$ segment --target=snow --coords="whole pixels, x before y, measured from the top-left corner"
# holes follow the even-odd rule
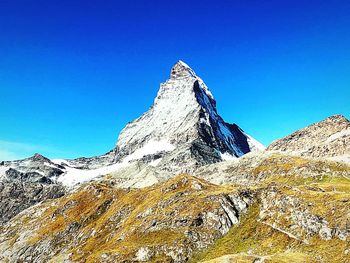
[[[192,77],[197,77],[195,73],[191,67],[190,67],[184,62],[180,60],[176,63],[179,64],[186,68],[186,70],[190,73]]]
[[[97,169],[87,170],[78,169],[70,167],[66,167],[66,173],[60,176],[57,180],[59,182],[68,187],[71,187],[77,184],[93,180],[95,177],[106,175],[112,172],[116,171],[121,168],[128,166],[129,164],[125,162],[121,163],[117,163],[109,166],[102,167]]]
[[[122,162],[107,166],[95,169],[85,170],[74,168],[66,165],[66,172],[57,179],[57,181],[68,187],[71,187],[75,185],[95,179],[97,177],[109,174],[118,170],[125,167],[129,166],[131,164],[129,162],[134,160],[141,159],[144,155],[155,154],[162,151],[171,151],[175,149],[175,147],[167,141],[163,140],[159,141],[152,140],[142,147],[143,148],[138,149],[133,153],[124,158]],[[157,166],[161,160],[160,158],[150,163],[151,166]],[[68,164],[68,162],[63,162],[65,160],[57,159],[52,162],[59,163],[64,163]]]
[[[224,162],[225,161],[237,159],[238,158],[234,156],[227,152],[223,153],[220,152],[220,156]]]
[[[218,120],[218,124],[219,130],[221,134],[221,139],[226,142],[226,145],[234,152],[239,156],[245,155],[244,154],[239,147],[238,147],[232,142],[235,141],[235,137],[234,136],[227,126],[220,120]]]
[[[4,177],[6,172],[10,167],[2,166],[0,166],[0,178]]]
[[[149,163],[149,165],[155,167],[161,162],[162,158],[158,158],[160,159],[157,159]]]
[[[206,94],[207,95],[212,99],[214,99],[213,95],[212,94],[209,89],[201,78],[197,76],[198,77],[196,77],[198,81],[200,86],[204,91]]]
[[[339,156],[328,158],[334,161],[348,163],[346,164],[350,164],[350,154],[347,154]]]
[[[128,162],[134,160],[140,159],[146,155],[155,154],[159,152],[165,151],[166,152],[171,151],[175,149],[175,147],[167,141],[166,140],[154,141],[156,140],[151,140],[145,145],[141,148],[138,149],[133,153],[129,155],[125,158],[124,157],[123,162]]]
[[[223,125],[223,124],[219,122],[219,124],[218,122],[219,128],[222,134],[226,139],[232,136],[232,134],[230,130],[225,126],[227,125]]]
[[[259,142],[249,135],[245,133],[246,137],[247,135],[248,144],[252,152],[253,151],[263,151],[267,148],[264,145]]]
[[[350,136],[350,129],[346,129],[344,130],[343,130],[332,135],[326,140],[326,144],[327,143],[331,142],[341,137],[346,136]]]
[[[61,165],[62,163],[66,165],[70,165],[68,161],[64,159],[52,159],[51,161],[56,164]]]
[[[44,165],[49,167],[56,168],[58,167],[56,166],[55,165],[48,162],[44,162]]]
[[[195,80],[191,78],[190,78],[173,81],[169,80],[165,83],[161,84],[161,86],[153,105],[149,111],[128,125],[122,131],[119,136],[117,146],[121,149],[126,147],[129,148],[129,145],[138,145],[138,143],[148,137],[157,140],[158,138],[165,139],[176,139],[178,138],[192,128],[194,123],[198,122],[198,116],[195,114],[199,107],[192,87]]]

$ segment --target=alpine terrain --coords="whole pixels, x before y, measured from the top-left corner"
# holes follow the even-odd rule
[[[74,159],[49,159],[39,154],[22,160],[0,162],[0,262],[226,262],[350,262],[350,122],[344,116],[334,115],[275,141],[266,148],[237,125],[226,123],[217,112],[215,99],[201,78],[185,62],[179,61],[172,67],[169,79],[162,83],[153,104],[147,112],[125,126],[119,135],[115,148],[100,156]]]

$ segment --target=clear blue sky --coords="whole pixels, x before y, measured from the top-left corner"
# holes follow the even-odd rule
[[[350,1],[307,1],[303,0],[245,1],[166,1],[132,0],[128,1],[2,0],[0,4],[0,159],[20,158],[39,152],[52,158],[69,158],[101,154],[113,148],[119,132],[126,124],[147,110],[152,103],[161,82],[167,79],[172,64],[181,59],[191,66],[204,80],[216,98],[219,112],[227,122],[237,123],[247,132],[266,145],[273,140],[286,135],[299,128],[334,114],[342,114],[350,118]]]

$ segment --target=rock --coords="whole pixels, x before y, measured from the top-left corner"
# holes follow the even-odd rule
[[[319,230],[319,234],[321,238],[321,239],[326,240],[330,240],[332,237],[332,230],[329,228],[325,226],[324,226]]]
[[[136,256],[135,260],[140,261],[142,262],[150,260],[152,258],[153,252],[147,247],[142,247],[137,251]]]

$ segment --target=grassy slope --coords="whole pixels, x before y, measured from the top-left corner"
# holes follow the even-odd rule
[[[242,219],[240,224],[232,228],[228,234],[217,240],[213,246],[206,250],[198,253],[192,258],[191,262],[251,262],[255,259],[261,257],[267,262],[350,262],[350,245],[349,238],[345,241],[336,238],[326,241],[316,235],[309,237],[309,244],[307,245],[263,223],[259,219],[260,206],[256,203]],[[301,203],[306,204],[311,213],[326,219],[329,223],[329,227],[341,226],[345,228],[350,226],[350,182],[349,178],[350,172],[349,166],[333,162],[313,161],[298,157],[287,157],[281,162],[280,156],[276,154],[263,162],[253,170],[253,175],[257,175],[262,172],[270,174],[253,189],[258,192],[273,185],[283,194],[298,199]],[[312,177],[303,176],[297,173],[293,174],[293,169],[311,166],[318,167],[327,165],[326,171]],[[288,227],[289,222],[280,217],[278,223],[281,228]],[[273,175],[270,170],[279,171]],[[345,250],[349,250],[349,255],[344,254]]]
[[[70,255],[74,261],[98,262],[104,254],[120,254],[119,260],[135,258],[135,252],[141,247],[160,247],[165,245],[179,247],[189,246],[184,235],[185,230],[192,230],[188,226],[175,228],[171,227],[161,228],[150,231],[146,229],[154,223],[168,223],[173,219],[175,210],[177,218],[193,218],[202,212],[219,208],[219,203],[212,201],[211,197],[237,191],[239,187],[231,186],[217,186],[200,179],[185,175],[181,175],[166,182],[139,190],[118,189],[107,183],[92,183],[73,193],[56,200],[47,202],[40,206],[45,208],[41,215],[24,214],[17,219],[17,229],[10,242],[15,243],[23,228],[29,230],[31,226],[38,226],[37,230],[33,231],[32,237],[27,241],[30,246],[34,246],[44,240],[51,239],[59,252],[52,262],[59,262]],[[254,169],[251,176],[258,176],[264,172],[263,180],[250,188],[258,194],[272,186],[282,195],[298,199],[313,214],[326,219],[331,227],[340,226],[344,228],[350,225],[350,171],[350,167],[333,162],[314,161],[296,157],[274,155]],[[212,262],[250,262],[262,256],[266,262],[350,262],[350,252],[346,256],[343,251],[350,250],[349,238],[345,241],[336,238],[326,241],[315,235],[307,237],[309,244],[305,244],[263,223],[259,218],[261,203],[258,199],[240,220],[240,224],[231,228],[228,234],[218,239],[208,249],[196,252],[191,262],[207,261]],[[169,262],[170,258],[163,253],[153,255],[152,262]],[[288,229],[290,222],[282,217],[276,219],[280,228]],[[79,225],[78,236],[70,236],[67,230],[75,224]],[[313,172],[313,176],[305,176],[298,171],[320,169],[321,173]],[[204,187],[200,190],[194,190],[190,184],[195,181]],[[220,235],[208,229],[200,229],[204,235]],[[149,209],[153,210],[147,217],[140,217],[140,215]],[[230,171],[233,177],[236,171]]]
[[[175,227],[171,225],[175,219],[182,219],[193,220],[201,213],[221,208],[220,202],[214,198],[218,195],[236,192],[236,188],[232,186],[219,186],[211,184],[201,179],[185,175],[180,175],[166,182],[142,189],[118,189],[104,183],[93,183],[59,199],[43,204],[44,212],[38,216],[27,214],[18,218],[17,232],[21,232],[21,224],[27,229],[31,226],[37,226],[30,239],[26,241],[30,246],[35,246],[44,240],[50,240],[57,251],[57,257],[52,260],[60,261],[70,254],[70,258],[75,261],[94,262],[101,260],[104,254],[120,255],[119,260],[129,260],[135,257],[136,251],[142,247],[150,247],[156,251],[160,247],[168,245],[177,247],[192,246],[184,234],[188,230],[199,232],[212,238],[219,235],[217,230],[203,227],[189,226],[190,222],[185,226]],[[171,262],[170,257],[162,253],[153,255],[152,261],[165,262]],[[149,209],[153,210],[145,217],[139,216]],[[192,188],[192,183],[201,185],[201,189]],[[154,222],[161,227],[150,230]],[[80,228],[76,231],[68,231],[76,225]]]

